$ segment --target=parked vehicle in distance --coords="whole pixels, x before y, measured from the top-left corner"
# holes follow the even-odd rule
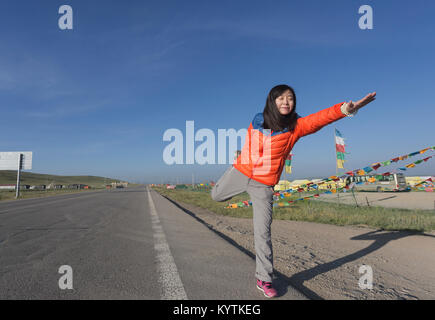
[[[406,182],[405,176],[401,173],[396,173],[392,174],[383,176],[382,174],[372,174],[357,176],[352,176],[346,177],[345,181],[345,185],[349,186],[353,185],[353,190],[358,191],[374,191],[378,192],[389,191],[409,191],[410,189]]]

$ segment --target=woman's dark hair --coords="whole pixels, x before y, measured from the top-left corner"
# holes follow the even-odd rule
[[[283,131],[286,127],[291,132],[295,127],[298,116],[296,112],[296,96],[293,88],[287,85],[278,85],[271,89],[268,95],[263,113],[264,121],[263,125],[264,129],[269,129],[273,131]],[[293,95],[294,101],[294,106],[291,112],[287,115],[282,115],[279,111],[275,103],[275,99],[282,95],[286,90],[290,90]]]

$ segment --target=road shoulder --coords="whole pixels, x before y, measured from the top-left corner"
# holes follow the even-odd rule
[[[307,222],[274,220],[272,227],[275,269],[296,289],[313,299],[435,299],[435,277],[432,271],[435,260],[433,249],[435,242],[435,234],[391,231],[383,231],[364,227],[348,226],[344,227]],[[173,202],[181,208],[203,222],[208,228],[220,233],[252,255],[254,253],[252,220],[217,215],[207,210],[191,205],[179,202]],[[363,275],[359,272],[362,265],[371,265],[373,272],[373,289],[361,289],[358,282]]]
[[[256,287],[255,282],[255,255],[240,246],[229,238],[221,236],[195,216],[184,210],[177,204],[165,198],[153,190],[152,195],[160,220],[185,289],[189,299],[198,300],[204,299],[221,300],[251,300],[266,299]],[[281,295],[278,299],[295,300],[306,300],[305,296],[293,288],[283,279],[279,277],[275,281]]]

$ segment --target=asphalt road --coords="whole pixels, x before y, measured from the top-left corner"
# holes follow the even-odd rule
[[[89,193],[64,195],[54,197],[5,202],[0,203],[0,299],[138,299],[153,300],[168,299],[213,300],[266,299],[255,286],[255,261],[241,250],[206,227],[154,191],[139,188]],[[279,299],[305,299],[305,297],[279,278],[275,281],[281,295]],[[61,289],[58,282],[72,284],[72,289]],[[71,272],[59,272],[59,268],[64,265],[71,267]],[[73,275],[65,281],[65,277]]]

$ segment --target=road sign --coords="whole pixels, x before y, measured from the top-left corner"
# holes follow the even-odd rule
[[[32,168],[32,152],[0,152],[0,170],[31,170]],[[18,168],[19,158],[20,154],[22,154],[22,161],[21,168]]]

